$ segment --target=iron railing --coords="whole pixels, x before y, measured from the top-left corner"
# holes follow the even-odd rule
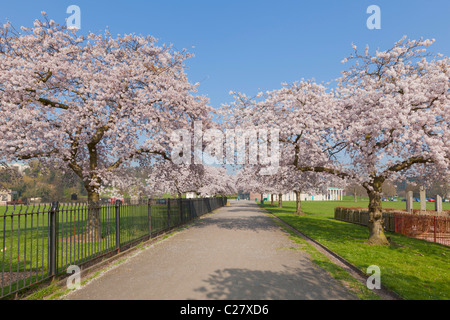
[[[408,214],[404,214],[394,213],[395,225],[395,232],[400,233],[407,236],[425,240],[430,242],[434,242],[449,246],[450,246],[450,219],[449,217]]]
[[[226,204],[228,198],[222,197],[179,199],[151,199],[136,202],[94,203],[53,203],[29,205],[14,205],[0,206],[0,257],[1,261],[0,298],[5,298],[24,289],[62,274],[72,265],[83,267],[93,264],[101,259],[115,254],[141,242],[165,232],[173,228],[187,223]]]

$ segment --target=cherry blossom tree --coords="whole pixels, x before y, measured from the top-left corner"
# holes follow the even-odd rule
[[[238,172],[236,178],[236,188],[241,191],[254,192],[262,194],[266,192],[277,192],[270,185],[268,180],[266,180],[267,176],[261,175],[259,173],[259,166],[243,166]]]
[[[205,166],[206,173],[202,180],[202,186],[199,188],[198,193],[203,196],[207,196],[220,195],[224,196],[236,194],[238,191],[236,187],[236,175],[231,174],[227,173],[226,169],[222,167],[212,166]]]
[[[298,197],[300,192],[311,191],[320,179],[309,174],[306,169],[302,171],[297,168],[304,168],[323,167],[340,169],[339,163],[333,159],[333,149],[329,137],[329,133],[337,124],[336,118],[332,111],[334,94],[328,91],[324,85],[317,84],[312,81],[302,81],[289,85],[285,84],[282,89],[259,93],[253,98],[241,93],[235,93],[235,101],[223,107],[222,113],[229,126],[240,126],[249,128],[257,126],[275,127],[279,129],[279,140],[281,144],[280,155],[280,168],[273,174],[258,180],[272,190],[271,193],[277,193],[280,200],[283,193],[294,191]],[[299,198],[297,212],[301,212]],[[281,201],[278,206],[282,206]]]
[[[282,208],[282,195],[292,190],[286,180],[282,179],[282,175],[283,171],[277,169],[277,174],[273,175],[267,175],[261,174],[262,167],[258,165],[245,165],[239,172],[237,176],[237,188],[240,190],[244,190],[250,192],[256,192],[261,194],[261,196],[266,193],[271,194],[271,204],[274,205],[273,196],[274,194],[278,195],[278,207]]]
[[[208,166],[201,164],[175,164],[171,162],[165,162],[152,167],[147,179],[147,184],[151,194],[156,195],[167,193],[175,194],[179,197],[188,192],[192,192],[200,196],[208,197],[218,195],[227,195],[236,193],[236,184],[234,176],[227,174],[226,169],[220,167]]]
[[[272,176],[274,184],[282,186],[290,192],[294,192],[296,197],[296,214],[300,215],[304,214],[301,208],[301,194],[317,194],[322,193],[325,188],[331,184],[335,185],[338,178],[331,179],[323,174],[307,171],[303,172],[299,172],[295,166],[290,165],[288,166],[284,166],[280,168],[276,175]]]
[[[339,81],[339,110],[345,129],[340,131],[335,139],[343,144],[350,159],[352,177],[359,179],[369,195],[369,243],[380,244],[388,243],[383,231],[381,202],[382,186],[385,181],[402,178],[410,172],[431,165],[438,167],[440,172],[449,172],[450,142],[450,116],[449,112],[450,58],[431,55],[426,49],[434,42],[430,40],[406,40],[405,36],[390,49],[370,54],[368,46],[361,55],[355,46],[353,55],[344,61],[354,61],[353,65],[345,71]]]
[[[431,56],[426,49],[434,41],[426,40],[407,40],[403,38],[390,49],[369,54],[369,47],[361,55],[354,46],[355,53],[342,62],[354,61],[353,65],[342,72],[335,89],[330,89],[326,86],[303,80],[270,92],[260,93],[251,99],[244,94],[236,94],[234,102],[224,107],[224,114],[235,115],[232,121],[244,125],[265,125],[279,127],[283,164],[293,164],[299,172],[318,172],[333,175],[360,183],[366,190],[369,196],[369,244],[388,244],[382,225],[381,195],[383,182],[400,178],[411,172],[430,165],[438,167],[438,172],[449,173],[450,142],[449,83],[450,70],[449,57]]]
[[[146,181],[152,195],[155,196],[160,196],[164,194],[173,194],[180,198],[181,198],[182,194],[189,192],[195,192],[201,186],[201,178],[204,173],[204,169],[203,165],[187,164],[178,164],[176,165],[171,162],[165,162],[153,165]]]
[[[35,21],[32,28],[23,27],[18,31],[8,22],[0,28],[0,156],[3,161],[37,159],[51,159],[62,167],[69,167],[83,180],[90,202],[99,201],[99,189],[114,177],[114,172],[132,162],[149,163],[163,159],[170,160],[169,148],[171,132],[179,128],[190,128],[195,120],[208,121],[210,108],[205,97],[196,95],[197,85],[189,82],[184,69],[184,61],[192,55],[184,50],[180,52],[174,51],[171,46],[157,45],[157,40],[150,36],[122,35],[113,38],[108,31],[103,34],[78,35],[75,31],[59,25],[44,14],[44,18]],[[97,225],[99,219],[93,219]]]

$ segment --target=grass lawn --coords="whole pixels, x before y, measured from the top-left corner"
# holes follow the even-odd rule
[[[268,201],[262,206],[267,210],[307,235],[326,246],[366,273],[368,266],[375,265],[380,267],[382,284],[394,291],[405,299],[412,300],[450,300],[450,247],[407,237],[393,233],[386,233],[391,239],[391,246],[371,246],[366,243],[369,235],[368,228],[345,222],[334,220],[334,208],[338,206],[355,207],[367,207],[368,199],[356,203],[352,200],[342,201],[302,201],[302,210],[307,214],[303,216],[295,215],[296,205],[295,201],[283,201],[283,208],[272,207]],[[405,202],[383,202],[383,208],[405,208]],[[450,203],[444,203],[443,210],[450,210]],[[427,203],[427,209],[434,209],[434,203]]]

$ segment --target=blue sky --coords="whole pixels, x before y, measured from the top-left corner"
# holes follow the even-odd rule
[[[178,49],[185,48],[196,56],[187,62],[189,79],[193,82],[200,82],[199,93],[209,96],[211,105],[215,107],[232,100],[228,93],[232,90],[254,95],[260,90],[272,90],[280,87],[281,83],[313,78],[320,82],[335,79],[344,67],[340,61],[351,53],[351,42],[362,48],[368,43],[371,49],[387,49],[404,35],[410,38],[436,38],[432,50],[450,56],[450,0],[409,1],[401,0],[390,1],[380,0],[322,0],[294,1],[236,0],[146,1],[142,0],[112,1],[97,0],[86,1],[66,0],[40,1],[8,1],[0,0],[0,18],[2,22],[9,20],[17,27],[22,25],[31,26],[33,21],[41,16],[40,11],[46,11],[50,18],[62,24],[69,15],[65,12],[69,5],[78,5],[81,10],[81,32],[102,31],[108,26],[112,34],[134,33],[145,35],[149,34]],[[365,12],[370,5],[378,5],[381,10],[381,30],[369,30],[365,24],[370,15]]]

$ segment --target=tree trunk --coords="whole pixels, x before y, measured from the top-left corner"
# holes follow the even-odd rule
[[[278,197],[278,208],[282,208],[282,194],[279,194]]]
[[[91,190],[93,189],[88,189],[88,213],[86,223],[86,235],[87,241],[93,241],[101,238],[100,223],[100,214],[99,193],[96,191]]]
[[[355,187],[354,189],[354,200],[355,204],[357,201],[357,192]]]
[[[274,194],[271,194],[271,206],[274,206]]]
[[[301,208],[301,200],[300,195],[301,197],[301,192],[299,191],[295,191],[296,199],[296,214],[300,215],[304,213],[302,212]]]
[[[389,245],[389,242],[386,237],[384,233],[383,226],[382,207],[381,196],[381,189],[382,181],[378,180],[375,180],[372,186],[374,190],[367,189],[369,197],[369,220],[368,224],[369,232],[369,236],[368,243],[375,245]]]
[[[88,215],[86,223],[86,233],[90,241],[95,241],[101,238],[100,221],[100,212],[99,193],[97,188],[92,186],[91,183],[94,182],[97,186],[101,186],[101,180],[96,172],[98,168],[98,154],[96,145],[102,137],[104,132],[99,132],[92,139],[88,144],[89,159],[90,177],[89,181],[84,181],[85,188],[88,192]]]

